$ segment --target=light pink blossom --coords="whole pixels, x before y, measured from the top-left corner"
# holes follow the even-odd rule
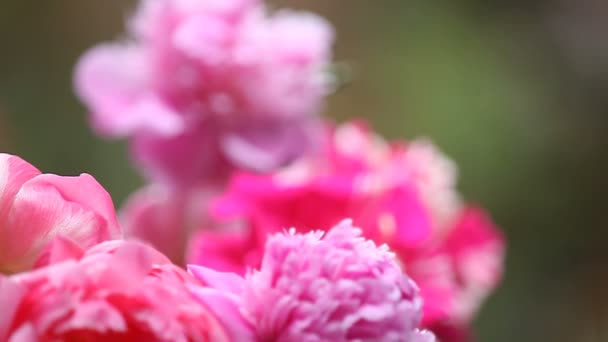
[[[83,174],[77,177],[66,177],[49,174],[43,174],[33,166],[17,156],[0,153],[0,273],[13,273],[27,270],[33,267],[36,261],[44,264],[44,251],[49,242],[57,235],[69,237],[82,247],[88,247],[103,241],[122,237],[122,231],[117,222],[114,207],[110,196],[94,178],[87,174]]]
[[[223,320],[239,322],[234,328],[245,329],[251,326],[258,341],[405,341],[410,342],[435,341],[432,334],[418,330],[422,315],[422,300],[413,281],[401,271],[394,256],[385,245],[378,247],[371,241],[361,237],[361,230],[352,227],[350,221],[346,220],[327,232],[315,231],[304,234],[296,234],[294,228],[285,234],[275,234],[268,239],[260,269],[250,272],[243,281],[232,274],[223,274],[201,267],[191,266],[189,270],[209,288],[192,288],[199,299],[213,309],[218,297],[224,297],[224,304],[219,310],[223,312],[232,312],[243,317],[223,316]]]
[[[330,89],[331,79],[324,70],[330,62],[333,30],[325,20],[311,13],[282,10],[270,13],[260,0],[141,0],[129,26],[129,39],[123,42],[101,44],[84,54],[76,69],[75,84],[77,93],[90,111],[92,125],[102,136],[131,138],[133,155],[146,174],[158,180],[184,185],[203,180],[213,180],[235,167],[257,170],[273,169],[318,146],[319,113],[325,96]]]
[[[100,341],[228,341],[224,330],[210,313],[191,296],[186,286],[197,282],[188,274],[170,263],[168,259],[150,247],[137,242],[112,241],[103,243],[85,251],[69,240],[58,238],[53,244],[50,255],[51,265],[33,271],[7,277],[0,276],[0,305],[2,312],[0,319],[0,341]]]
[[[188,189],[176,189],[158,184],[150,184],[133,193],[127,200],[120,212],[120,220],[126,236],[129,238],[133,237],[148,242],[178,265],[183,265],[187,243],[192,233],[199,229],[212,226],[209,222],[206,208],[209,200],[216,191],[208,187],[203,188],[195,187]]]
[[[449,338],[456,333],[465,333],[471,321],[485,298],[495,289],[501,278],[504,253],[504,238],[484,211],[462,202],[455,189],[455,171],[452,163],[427,141],[387,143],[360,123],[350,123],[330,130],[329,144],[322,155],[307,158],[270,175],[259,175],[242,172],[232,178],[227,192],[211,205],[211,213],[214,218],[227,223],[238,222],[239,230],[223,231],[202,231],[192,240],[188,262],[243,274],[248,267],[258,267],[267,235],[292,226],[303,232],[337,224],[344,217],[350,217],[363,231],[364,236],[378,243],[387,243],[395,253],[409,275],[419,285],[424,302],[423,325],[435,331],[450,332],[437,337],[449,342],[457,340]]]

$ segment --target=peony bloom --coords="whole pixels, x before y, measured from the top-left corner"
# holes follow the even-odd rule
[[[247,268],[259,266],[267,235],[278,232],[293,225],[301,232],[335,225],[344,217],[350,217],[363,231],[364,236],[380,244],[385,242],[394,251],[407,273],[419,285],[424,304],[423,326],[436,331],[456,331],[464,333],[482,302],[496,287],[501,277],[504,248],[504,239],[487,215],[481,210],[462,202],[455,188],[455,167],[426,140],[389,144],[358,123],[350,123],[330,130],[329,144],[323,154],[305,159],[270,175],[257,175],[241,172],[232,178],[227,192],[211,205],[211,214],[215,219],[229,223],[237,222],[239,229],[227,231],[201,231],[191,242],[188,262],[243,274]],[[437,337],[449,342],[456,341],[446,336]]]
[[[129,25],[129,40],[122,42],[103,44],[92,49],[83,56],[76,69],[75,82],[76,91],[91,113],[91,122],[96,131],[107,137],[130,137],[134,157],[148,175],[157,180],[182,185],[221,178],[234,167],[258,170],[273,169],[316,147],[319,139],[319,115],[324,97],[331,89],[331,79],[325,70],[330,62],[333,30],[325,20],[313,14],[283,10],[269,14],[261,0],[142,0]]]
[[[183,270],[171,264],[167,258],[150,247],[137,242],[111,241],[100,244],[85,252],[68,240],[59,239],[54,242],[50,253],[51,265],[37,270],[7,277],[0,277],[0,303],[2,310],[0,321],[0,340],[19,341],[172,341],[228,341],[224,330],[210,313],[192,297],[186,285],[195,283],[194,279]]]
[[[212,309],[217,308],[218,298],[225,297],[224,306],[219,308],[219,312],[229,312],[230,305],[234,307],[231,312],[240,313],[246,323],[238,323],[237,327],[242,330],[249,321],[258,341],[403,341],[410,342],[435,341],[432,334],[418,330],[422,314],[422,301],[415,283],[404,274],[386,245],[378,247],[371,241],[363,239],[359,229],[353,228],[349,220],[345,220],[328,232],[315,231],[304,234],[296,234],[294,228],[286,234],[275,234],[268,239],[260,269],[249,273],[244,280],[240,280],[234,275],[218,273],[202,267],[192,266],[189,270],[211,289],[193,288],[193,292]],[[222,316],[225,321],[241,322],[238,318]]]
[[[114,207],[110,196],[94,178],[87,174],[83,174],[77,177],[64,177],[51,174],[43,174],[33,166],[17,156],[0,153],[0,273],[13,273],[31,269],[36,262],[43,264],[45,247],[58,234],[74,240],[77,244],[85,248],[106,240],[121,238],[123,233],[117,222]]]

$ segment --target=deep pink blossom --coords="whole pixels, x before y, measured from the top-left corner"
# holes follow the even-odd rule
[[[222,274],[203,267],[190,266],[190,271],[205,284],[208,288],[192,288],[195,294],[224,320],[237,322],[232,331],[244,335],[248,327],[253,330],[258,341],[387,341],[405,341],[410,342],[435,341],[432,334],[418,330],[422,316],[422,300],[413,281],[402,272],[395,258],[386,245],[378,247],[371,241],[361,237],[361,230],[353,228],[350,221],[346,220],[327,232],[315,231],[304,234],[295,234],[295,228],[284,234],[275,234],[267,240],[260,270],[251,271],[243,280],[232,274]],[[219,313],[233,312],[237,317],[223,316]],[[224,297],[223,305],[218,308],[218,298]]]
[[[330,62],[333,30],[325,20],[313,14],[283,10],[269,13],[261,0],[141,0],[129,26],[129,37],[126,41],[99,45],[85,54],[77,65],[75,80],[76,91],[91,113],[91,123],[100,134],[111,137],[131,137],[133,156],[148,175],[156,179],[181,185],[223,177],[234,167],[268,171],[319,145],[319,115],[325,95],[330,91],[331,79],[325,69]]]
[[[150,247],[137,242],[111,241],[100,244],[85,252],[69,240],[58,238],[53,244],[50,255],[51,265],[33,271],[7,277],[0,277],[0,306],[2,310],[0,317],[0,340],[5,341],[168,341],[228,341],[223,328],[210,312],[195,300],[187,289],[188,284],[195,284],[196,280],[181,269],[171,264],[167,258]]]
[[[323,155],[303,159],[287,168],[269,175],[256,175],[242,172],[233,178],[227,192],[212,205],[211,213],[216,219],[228,222],[237,222],[239,229],[227,232],[215,231],[202,231],[192,242],[189,259],[191,263],[213,266],[223,270],[243,273],[247,268],[259,266],[266,237],[270,234],[293,226],[303,232],[337,224],[344,217],[351,217],[356,225],[362,228],[364,236],[380,243],[387,243],[396,254],[407,272],[418,284],[425,302],[423,323],[426,327],[444,331],[457,329],[464,332],[483,300],[497,285],[501,277],[504,248],[503,237],[485,213],[462,202],[455,188],[455,166],[426,140],[390,144],[376,136],[361,123],[350,123],[330,130],[330,142]]]
[[[36,261],[43,264],[45,247],[57,235],[69,237],[82,247],[88,247],[103,241],[122,237],[122,231],[117,222],[113,203],[108,193],[94,178],[87,174],[83,174],[77,177],[64,177],[51,174],[43,174],[33,166],[17,156],[0,153],[0,273],[13,273],[27,270],[33,267]]]

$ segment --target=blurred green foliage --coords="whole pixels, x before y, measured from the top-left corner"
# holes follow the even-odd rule
[[[337,27],[336,59],[351,64],[353,82],[329,99],[327,114],[339,120],[362,116],[389,138],[431,137],[460,167],[460,188],[467,199],[487,206],[510,240],[504,285],[489,299],[475,324],[479,341],[608,341],[608,276],[606,259],[608,174],[607,135],[608,62],[600,63],[608,27],[601,21],[608,16],[608,7],[600,0],[519,1],[361,0],[308,1],[282,0],[273,4],[314,10],[329,18]],[[66,174],[91,173],[111,192],[117,205],[143,182],[128,161],[125,143],[98,140],[87,126],[85,112],[72,93],[72,67],[83,50],[99,42],[120,37],[125,19],[133,7],[133,1],[65,0],[39,1],[4,0],[0,5],[0,149],[18,154],[47,172]],[[587,23],[583,39],[570,40],[572,22]]]

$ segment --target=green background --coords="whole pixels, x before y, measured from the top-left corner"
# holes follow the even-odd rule
[[[329,99],[327,114],[339,120],[363,116],[388,138],[429,136],[461,167],[459,188],[468,199],[485,205],[505,231],[509,241],[505,280],[500,289],[488,300],[474,325],[480,341],[570,341],[593,342],[608,341],[608,252],[606,248],[608,200],[608,135],[608,2],[603,0],[506,1],[442,0],[296,0],[274,1],[273,5],[311,9],[327,17],[337,26],[336,59],[350,65],[352,82]],[[92,173],[109,191],[118,205],[143,182],[128,161],[124,142],[105,141],[95,137],[87,127],[85,112],[72,93],[72,66],[83,51],[98,42],[119,38],[135,2],[114,0],[1,0],[0,5],[0,149],[23,157],[44,171],[62,174]]]

